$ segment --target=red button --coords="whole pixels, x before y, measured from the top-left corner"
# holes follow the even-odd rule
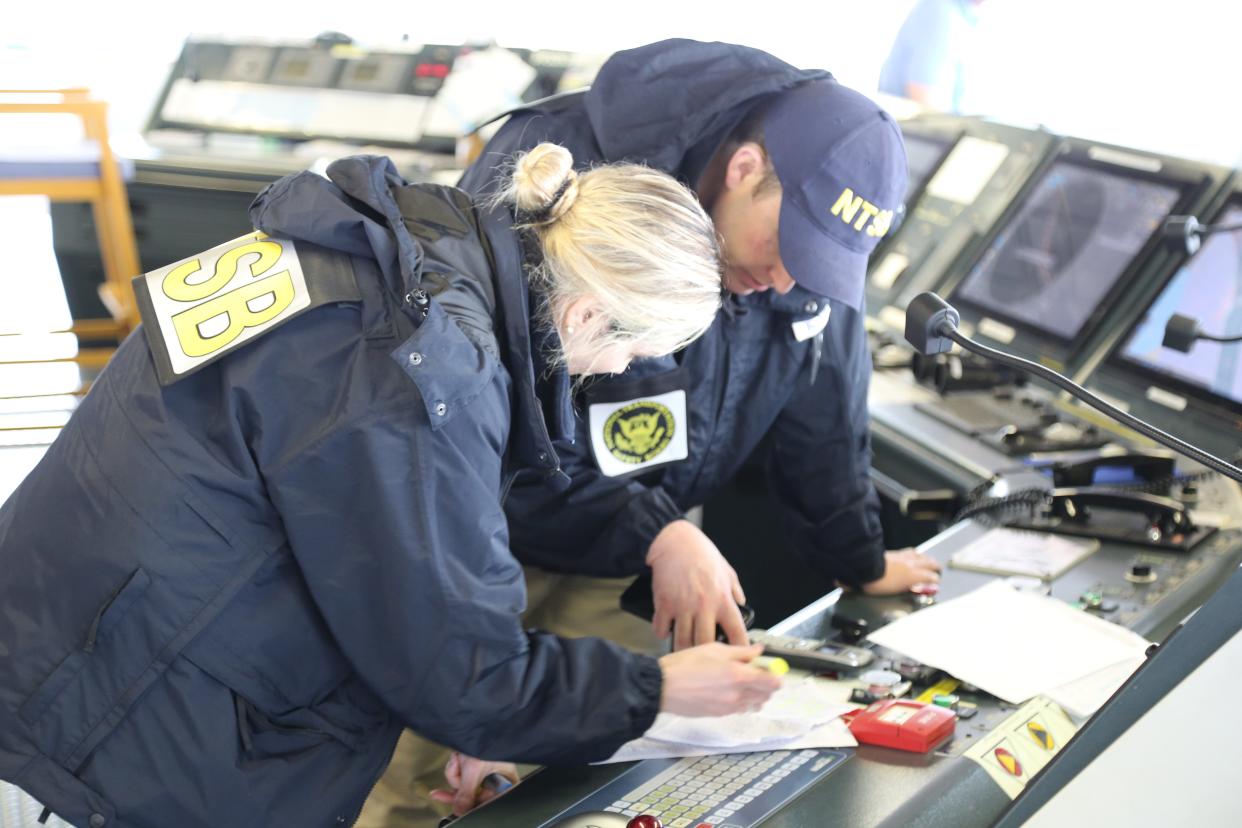
[[[627,824],[627,828],[663,828],[663,824],[657,817],[646,814],[633,817]]]

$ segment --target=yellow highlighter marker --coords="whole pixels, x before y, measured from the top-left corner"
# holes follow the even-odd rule
[[[764,669],[775,675],[780,676],[787,674],[790,670],[789,664],[782,658],[778,657],[758,656],[749,663],[754,666]]]

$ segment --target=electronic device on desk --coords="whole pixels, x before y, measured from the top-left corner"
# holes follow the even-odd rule
[[[960,392],[986,390],[994,393],[1007,391],[1010,398],[1016,390],[1027,385],[1027,376],[1021,372],[995,364],[969,353],[961,354],[957,353],[939,354],[929,356],[916,353],[910,357],[909,366],[916,381],[933,388],[943,396],[949,396]],[[1006,398],[1001,392],[1000,398]]]
[[[1086,387],[1125,405],[1132,413],[1162,428],[1175,429],[1216,453],[1232,457],[1242,445],[1242,344],[1201,340],[1193,342],[1187,352],[1164,345],[1169,320],[1176,314],[1195,319],[1198,326],[1222,338],[1242,334],[1242,233],[1222,232],[1206,237],[1197,252],[1189,258],[1183,253],[1166,267],[1130,324],[1122,329],[1086,382]],[[1206,214],[1215,224],[1228,226],[1242,222],[1242,181],[1226,191],[1222,201]]]
[[[365,151],[390,155],[401,175],[412,181],[455,179],[461,172],[453,152],[460,131],[454,118],[481,117],[555,90],[573,62],[565,52],[476,49],[460,45],[395,44],[367,50],[335,32],[309,41],[188,38],[165,81],[143,133],[149,148],[135,159],[135,175],[127,186],[141,262],[152,269],[189,256],[252,230],[246,210],[257,193],[278,178],[336,158]],[[72,315],[80,319],[107,315],[96,295],[102,276],[93,217],[87,204],[59,203],[52,205],[54,247]],[[458,83],[469,57],[475,68],[492,64],[497,83]]]
[[[951,739],[955,731],[957,716],[952,710],[942,706],[904,699],[883,699],[849,716],[848,725],[855,738],[861,743],[920,753],[931,752]]]
[[[1110,446],[1103,449],[1076,456],[1051,459],[1044,464],[1033,462],[1032,466],[1047,471],[1055,487],[1081,487],[1099,484],[1141,484],[1152,487],[1160,494],[1168,493],[1177,479],[1175,472],[1175,454],[1167,449],[1128,448]]]
[[[1021,517],[1007,522],[1009,526],[1133,543],[1171,551],[1189,551],[1216,531],[1217,527],[1197,525],[1192,521],[1189,508],[1183,503],[1175,499],[1152,494],[1101,487],[1069,487],[1053,489],[1030,517]]]
[[[888,329],[901,331],[906,297],[939,285],[957,257],[972,249],[1026,186],[1031,176],[1044,162],[1056,141],[1050,133],[997,124],[980,119],[945,115],[926,114],[901,123],[907,147],[911,184],[904,218],[872,257],[866,290],[867,306]]]
[[[1056,408],[1051,397],[1039,389],[1026,390],[1026,377],[1023,373],[970,354],[949,353],[930,356],[916,354],[910,364],[916,380],[936,388],[942,398],[934,402],[915,403],[914,408],[1011,456],[1024,456],[1044,452],[1080,451],[1105,446],[1111,439],[1095,425],[1064,414]]]
[[[1201,478],[1215,476],[1214,472],[1175,477],[1173,453],[1161,450],[1127,450],[1116,448],[1072,461],[1056,460],[1045,466],[1054,488],[1024,488],[999,497],[975,497],[956,517],[980,517],[989,522],[998,521],[1010,527],[1131,543],[1176,552],[1188,552],[1218,529],[1212,525],[1198,525],[1190,512],[1195,499],[1188,496]]]
[[[790,666],[813,672],[833,672],[858,669],[874,661],[874,655],[869,649],[842,644],[824,639],[812,639],[771,633],[765,630],[754,629],[749,632],[751,642],[764,645],[764,655],[783,658]]]
[[[553,824],[550,828],[664,828],[662,821],[655,817],[645,814],[630,818],[618,813],[598,811],[577,813],[564,818]]]
[[[911,367],[911,352],[898,335],[889,330],[868,328],[868,344],[871,355],[873,369],[878,371],[893,370],[903,370]]]
[[[696,828],[727,825],[731,828],[751,828],[825,777],[847,760],[850,754],[837,750],[819,748],[793,751],[772,751],[643,761],[545,823],[539,828],[584,828],[595,823],[602,828],[623,827],[626,822],[583,822],[584,815],[610,814],[612,819],[628,820],[645,814],[659,819],[666,828]]]
[[[1219,168],[1067,138],[1013,210],[993,229],[985,245],[954,272],[960,278],[951,295],[964,330],[973,331],[980,340],[998,342],[1008,351],[1056,369],[1080,363],[1083,345],[1103,324],[1107,312],[1140,277],[1168,257],[1159,228],[1170,215],[1202,200],[1225,176]],[[918,405],[920,411],[978,433],[978,438],[1011,456],[1099,447],[1111,439],[1094,424],[1055,409],[1049,395],[1036,423],[1030,423],[1034,410],[1023,405],[1020,397],[999,398],[986,389]],[[992,419],[1009,411],[1012,418],[999,429],[985,430],[970,422],[970,398]],[[987,374],[1003,375],[1003,366],[994,364],[989,368],[975,368],[985,386]],[[952,354],[941,358],[951,365]]]
[[[1044,169],[1012,214],[995,228],[987,244],[962,270],[963,276],[950,295],[965,328],[973,328],[979,340],[1000,343],[1007,351],[1058,368],[1075,362],[1079,345],[1099,327],[1107,311],[1142,273],[1167,258],[1159,227],[1171,215],[1199,202],[1225,175],[1215,167],[1066,138],[1053,161]]]
[[[877,255],[896,237],[907,216],[922,196],[930,179],[943,162],[961,135],[961,125],[954,120],[939,118],[934,121],[916,119],[899,122],[903,132],[908,174],[906,194],[888,233],[877,246]]]
[[[148,133],[169,130],[209,133],[232,133],[295,140],[320,138],[452,154],[457,139],[473,125],[456,125],[441,112],[437,102],[453,87],[452,77],[460,60],[497,47],[462,45],[401,45],[371,50],[358,46],[342,35],[305,42],[239,42],[192,38],[187,40],[160,96],[148,126]],[[497,66],[496,100],[487,84],[476,84],[476,90],[453,89],[452,95],[474,95],[476,99],[453,99],[453,112],[478,111],[477,121],[525,100],[534,100],[558,90],[560,78],[572,62],[570,52],[502,50],[514,68],[508,74],[521,88],[504,89],[503,67]]]
[[[1009,366],[1022,369],[1066,391],[1113,419],[1235,481],[1242,482],[1242,469],[1194,445],[1162,431],[1103,400],[1052,369],[974,341],[959,331],[959,312],[933,293],[919,295],[911,304],[907,313],[906,338],[920,352],[926,354],[945,353],[954,345]],[[1085,532],[1083,515],[1091,516],[1090,509],[1096,508],[1104,514],[1140,513],[1147,522],[1142,534],[1151,543],[1188,548],[1208,535],[1212,530],[1195,527],[1184,504],[1169,498],[1104,488],[1069,488],[1045,492],[1036,488],[1029,504],[1043,506],[1036,518],[1042,528],[1107,538],[1114,527],[1110,518],[1092,520],[1090,530]],[[1019,501],[1015,494],[996,501],[997,507],[1010,500],[1015,506]]]
[[[921,198],[929,181],[942,164],[961,136],[961,131],[953,122],[935,124],[930,121],[923,122],[914,120],[901,123],[908,165],[908,184],[905,199],[907,210]]]
[[[1138,762],[1157,753],[1161,758],[1161,785],[1178,793],[1177,808],[1194,801],[1198,818],[1209,812],[1205,824],[1231,824],[1237,815],[1236,768],[1228,761],[1216,767],[1203,759],[1235,742],[1240,733],[1236,717],[1217,715],[1221,690],[1233,683],[1242,649],[1239,627],[1242,622],[1242,571],[1236,567],[1224,585],[1160,644],[1103,707],[1092,716],[1015,799],[995,826],[1002,828],[1098,823],[1131,824],[1150,823],[1152,804],[1148,797],[1112,797],[1106,791],[1119,791],[1133,785]],[[1213,729],[1208,742],[1194,722]]]
[[[1204,523],[1222,523],[1220,512],[1228,511],[1228,507],[1215,511],[1222,504],[1213,502],[1212,494],[1219,497],[1227,483],[1213,470],[1190,471],[1177,469],[1175,454],[1166,449],[1129,447],[1113,444],[1094,451],[1028,457],[1030,467],[1045,474],[1055,488],[1075,488],[1102,486],[1110,489],[1171,497],[1192,509],[1207,508],[1200,513]]]

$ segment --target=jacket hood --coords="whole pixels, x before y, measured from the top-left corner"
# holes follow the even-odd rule
[[[424,250],[408,229],[397,195],[421,188],[453,192],[449,187],[407,184],[387,157],[357,156],[340,159],[327,168],[327,178],[306,171],[277,181],[258,196],[249,211],[255,227],[269,234],[301,240],[338,251],[375,260],[394,295],[402,297],[421,285]],[[567,381],[539,382],[533,367],[535,361],[528,291],[522,266],[523,256],[506,210],[470,211],[468,222],[475,230],[464,242],[486,246],[494,272],[457,274],[461,278],[492,279],[497,308],[485,308],[504,350],[506,367],[515,384],[511,428],[512,456],[517,465],[542,469],[555,487],[563,484],[544,410],[561,415],[552,419],[557,439],[572,439],[572,428],[564,423],[571,408]],[[429,224],[466,217],[441,215],[415,216]],[[456,208],[437,199],[436,210]]]
[[[407,185],[388,157],[354,156],[334,162],[327,168],[327,178],[308,171],[282,178],[260,193],[251,206],[249,214],[254,226],[267,234],[302,240],[345,253],[374,259],[393,289],[410,290],[419,283],[420,248],[404,226],[393,190]]]
[[[614,160],[639,159],[656,168],[677,172],[688,180],[697,175],[721,141],[759,99],[809,81],[832,77],[824,70],[801,70],[760,50],[730,44],[674,39],[616,53],[604,65],[586,95],[585,104],[594,133],[605,157]]]

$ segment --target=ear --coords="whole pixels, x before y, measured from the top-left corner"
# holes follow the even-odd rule
[[[757,142],[744,142],[734,151],[727,164],[724,183],[726,189],[732,190],[747,186],[753,187],[766,173],[768,166],[767,155]]]
[[[558,329],[563,341],[571,329],[577,336],[589,330],[593,324],[598,324],[602,319],[601,306],[596,298],[587,296],[580,296],[564,306],[558,316]]]

